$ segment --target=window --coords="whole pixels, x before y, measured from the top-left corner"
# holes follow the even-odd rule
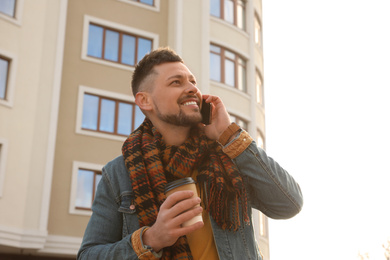
[[[96,164],[83,162],[74,161],[72,168],[72,179],[70,195],[69,212],[72,214],[85,215],[90,216],[92,212],[91,211],[92,204],[95,197],[96,191],[99,183],[102,177],[101,169],[103,168],[103,165]]]
[[[0,13],[4,14],[11,17],[15,17],[16,1],[17,0],[1,0],[0,3]]]
[[[122,69],[133,71],[134,67],[143,56],[159,46],[159,35],[157,34],[131,27],[121,24],[87,15],[84,15],[82,52],[81,55],[82,59],[88,61]],[[128,4],[140,6],[156,11],[157,7],[153,7],[133,1],[125,0],[117,0]],[[159,0],[154,0],[155,4],[159,4]]]
[[[256,99],[257,103],[263,106],[264,106],[264,94],[262,80],[260,72],[256,70]]]
[[[130,66],[135,66],[144,56],[146,54],[152,50],[152,39],[145,38],[137,35],[134,35],[111,29],[106,27],[91,23],[89,25],[87,55],[91,57],[97,58]]]
[[[254,27],[255,31],[254,34],[256,47],[257,46],[261,48],[262,42],[262,35],[261,24],[260,19],[256,13],[255,15],[255,23]]]
[[[160,10],[160,0],[116,0],[128,4],[142,8],[151,10],[157,12],[161,11]]]
[[[246,93],[246,61],[237,54],[222,47],[215,45],[210,45],[210,79],[216,81],[220,82],[240,90]]]
[[[7,89],[9,74],[10,60],[0,56],[0,99],[2,100],[6,100],[7,98]]]
[[[131,0],[133,1],[141,3],[148,5],[149,5],[153,6],[154,4],[154,0]]]
[[[263,213],[259,212],[260,226],[260,235],[263,237],[267,237],[268,235],[268,227],[267,229],[268,223],[267,218]]]
[[[210,0],[210,13],[212,16],[217,17],[224,20],[229,23],[234,25],[244,30],[246,26],[245,23],[245,2],[247,1],[241,0]]]
[[[257,133],[257,141],[256,139],[257,146],[261,147],[263,150],[265,146],[264,145],[264,140],[263,135],[262,135],[260,130],[258,128]]]
[[[248,122],[245,120],[239,117],[234,115],[230,115],[230,117],[231,121],[236,123],[238,125],[243,129],[247,131],[248,129]]]
[[[93,202],[98,184],[102,176],[101,171],[87,169],[79,168],[77,176],[77,188],[75,204],[76,209],[86,210],[90,210]]]
[[[133,103],[123,101],[101,96],[95,94],[85,93],[83,99],[82,122],[82,129],[118,135],[127,136],[137,127],[142,123],[144,116],[140,109]]]

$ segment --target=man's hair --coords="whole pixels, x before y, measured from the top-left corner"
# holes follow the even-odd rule
[[[154,73],[154,66],[169,62],[179,62],[184,63],[181,57],[168,47],[160,48],[155,50],[144,56],[141,60],[136,66],[133,75],[131,84],[132,90],[134,97],[140,90],[140,86],[143,81],[150,75]]]

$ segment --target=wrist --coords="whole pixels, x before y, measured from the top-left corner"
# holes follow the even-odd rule
[[[148,247],[152,249],[155,252],[159,253],[162,249],[163,248],[156,243],[155,242],[153,238],[155,237],[151,234],[151,230],[149,227],[145,227],[145,228],[142,233],[141,236],[142,237],[141,240],[143,247]]]
[[[237,133],[241,130],[240,126],[233,122],[227,127],[223,133],[219,136],[218,141],[223,147],[236,137]]]
[[[158,259],[162,257],[162,250],[159,251],[161,252],[156,253],[156,252],[153,247],[152,247],[145,242],[143,236],[145,233],[149,228],[148,226],[144,226],[133,233],[131,237],[131,242],[134,250],[140,260],[153,260]]]

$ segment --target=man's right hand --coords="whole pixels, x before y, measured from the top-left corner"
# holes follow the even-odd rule
[[[200,197],[193,197],[193,191],[179,191],[170,195],[161,206],[155,224],[147,230],[145,232],[142,239],[144,244],[152,247],[155,252],[158,252],[165,247],[173,245],[179,237],[183,236],[203,227],[203,222],[198,222],[186,227],[181,226],[183,223],[191,219],[202,212],[202,207],[194,207],[200,203]]]

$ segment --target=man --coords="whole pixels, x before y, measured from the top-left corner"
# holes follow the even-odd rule
[[[293,178],[262,150],[258,148],[250,136],[236,124],[232,123],[224,105],[219,97],[211,95],[202,95],[196,85],[196,80],[179,56],[168,48],[161,48],[150,53],[141,60],[134,71],[132,82],[132,88],[136,103],[146,116],[144,123],[128,137],[122,148],[122,155],[110,162],[103,168],[102,175],[92,208],[93,213],[90,220],[77,259],[208,259],[262,259],[255,240],[251,219],[251,209],[255,208],[272,218],[290,218],[300,211],[303,203],[300,188]],[[192,191],[179,191],[166,198],[164,188],[167,183],[185,177],[191,177],[196,180],[200,198],[194,195]],[[211,124],[205,125],[201,123],[202,117],[200,111],[202,99],[211,104],[212,108]],[[203,221],[184,227],[180,225],[202,212]],[[203,207],[194,207],[200,203]]]

